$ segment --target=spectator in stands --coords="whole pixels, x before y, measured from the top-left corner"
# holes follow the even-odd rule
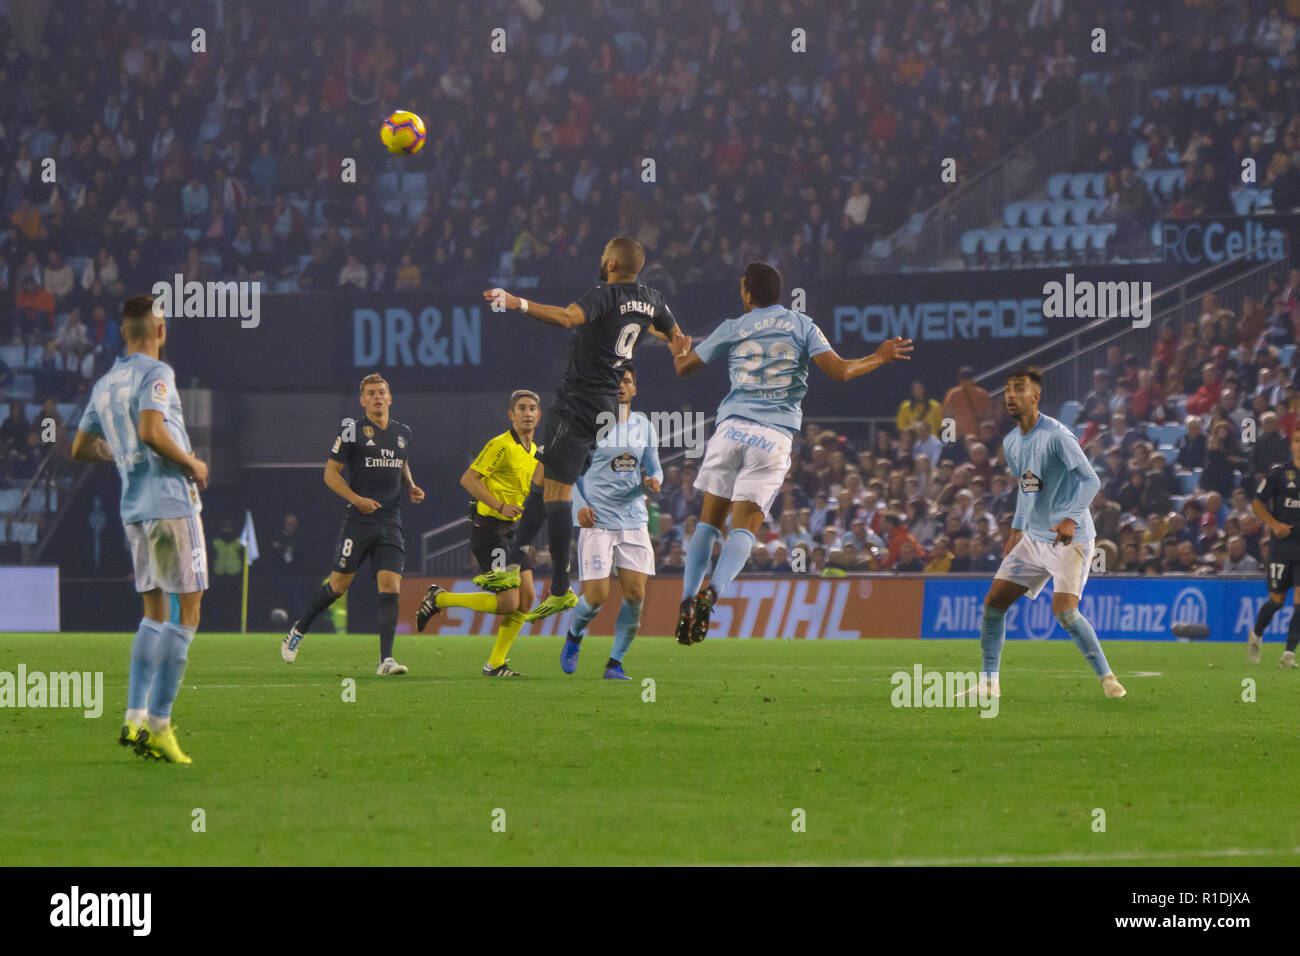
[[[942,412],[940,404],[927,396],[924,383],[918,379],[912,382],[909,397],[900,404],[896,416],[896,427],[900,434],[910,428],[916,428],[922,423],[927,424],[930,436],[939,433],[942,428]]]
[[[664,513],[669,515],[678,523],[684,522],[688,515],[700,516],[704,495],[694,484],[698,472],[696,466],[687,463],[681,468],[679,481],[675,487],[666,488],[661,500],[661,507]],[[795,507],[803,506],[796,502]],[[792,481],[786,485],[793,485]]]
[[[953,573],[970,573],[975,569],[971,554],[972,540],[969,535],[952,538],[952,546],[953,556],[948,569]]]
[[[1227,574],[1257,574],[1260,569],[1259,561],[1247,552],[1244,538],[1238,534],[1228,538],[1227,545],[1227,558],[1223,566],[1223,572]]]
[[[1221,420],[1214,427],[1207,441],[1206,460],[1198,486],[1201,490],[1214,490],[1225,496],[1230,496],[1235,480],[1235,473],[1245,462],[1236,451],[1235,446],[1236,438],[1229,423]]]
[[[1091,422],[1100,428],[1106,425],[1110,420],[1112,412],[1112,401],[1115,395],[1110,372],[1105,368],[1097,368],[1093,374],[1093,390],[1083,399],[1079,422]]]
[[[992,403],[987,391],[975,383],[973,367],[965,366],[958,371],[958,384],[948,391],[943,400],[942,408],[943,417],[955,419],[958,439],[978,433],[979,423],[990,416],[992,412]]]
[[[1186,420],[1186,434],[1179,444],[1179,450],[1175,463],[1180,468],[1191,470],[1205,467],[1207,444],[1207,439],[1202,430],[1202,419],[1197,415],[1189,415]]]
[[[1259,418],[1260,431],[1251,455],[1250,462],[1251,471],[1257,476],[1266,474],[1275,465],[1286,462],[1290,458],[1289,441],[1279,432],[1277,415],[1273,412],[1269,411],[1263,413]]]
[[[906,539],[901,542],[899,549],[899,559],[891,568],[897,573],[919,573],[925,570],[925,566],[920,557],[919,550],[912,540]]]
[[[22,290],[18,294],[15,305],[15,344],[36,344],[40,338],[48,335],[54,327],[55,300],[52,294],[46,289],[38,287],[34,279],[30,276],[23,280]]]

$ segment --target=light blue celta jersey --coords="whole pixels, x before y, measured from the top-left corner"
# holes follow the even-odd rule
[[[1031,538],[1048,543],[1055,542],[1057,532],[1050,530],[1066,517],[1075,521],[1074,539],[1078,541],[1093,540],[1096,534],[1089,507],[1101,483],[1074,435],[1059,421],[1039,412],[1037,421],[1026,435],[1016,426],[1004,440],[1003,449],[1008,468],[1020,485],[1012,527],[1023,531]]]
[[[185,427],[180,400],[171,366],[141,353],[118,359],[112,368],[95,384],[79,426],[81,430],[103,436],[109,446],[122,480],[121,515],[124,525],[151,519],[189,517],[202,511],[198,488],[187,479],[178,465],[156,453],[140,440],[138,430],[139,414],[147,409],[160,412],[171,438],[188,452],[193,450]]]
[[[609,425],[601,428],[590,466],[576,484],[573,495],[573,517],[576,525],[578,511],[585,507],[592,507],[597,528],[613,530],[645,529],[648,519],[641,473],[661,481],[663,477],[657,447],[657,436],[648,418],[640,412],[631,412],[626,422]]]
[[[830,350],[830,346],[822,332],[808,316],[776,304],[756,309],[724,322],[694,349],[701,360],[707,363],[723,352],[727,352],[731,389],[718,408],[717,420],[735,416],[796,433],[802,425],[801,403],[806,392],[810,358]]]

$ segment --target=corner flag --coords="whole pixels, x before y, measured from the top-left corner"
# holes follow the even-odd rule
[[[259,552],[251,510],[246,510],[245,522],[238,541],[244,549],[243,581],[241,603],[241,633],[247,633],[247,617],[249,565],[259,557]]]

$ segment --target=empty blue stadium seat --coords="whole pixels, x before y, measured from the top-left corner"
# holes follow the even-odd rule
[[[1067,427],[1073,427],[1077,421],[1082,408],[1081,402],[1072,400],[1063,401],[1060,411],[1059,420]]]
[[[1083,226],[1088,224],[1095,205],[1095,200],[1086,199],[1073,203],[1070,208],[1069,223],[1079,226]]]
[[[1022,213],[1025,225],[1032,227],[1042,226],[1050,204],[1045,201],[1027,201],[1022,204],[1023,208]]]
[[[1049,199],[1054,200],[1060,199],[1064,197],[1066,188],[1072,178],[1072,174],[1068,173],[1056,173],[1049,176],[1047,183],[1047,195]]]
[[[1185,181],[1185,172],[1181,169],[1161,171],[1159,178],[1159,188],[1162,195],[1167,197],[1174,195],[1177,190],[1181,189]]]
[[[1138,175],[1142,178],[1152,195],[1156,196],[1160,178],[1160,172],[1156,170],[1146,169],[1138,171]]]
[[[1057,227],[1065,226],[1074,204],[1070,201],[1066,200],[1059,200],[1050,204],[1047,213],[1047,221],[1050,226]]]
[[[1114,227],[1114,224],[1104,224],[1099,226],[1095,226],[1090,229],[1089,238],[1089,247],[1093,252],[1104,253],[1109,244],[1113,229],[1106,228],[1106,226]]]
[[[383,199],[380,204],[382,212],[388,216],[397,217],[401,215],[402,211],[402,200],[398,198]]]
[[[1282,366],[1289,367],[1295,354],[1297,347],[1295,344],[1287,344],[1279,348],[1279,360]]]
[[[1134,167],[1140,167],[1145,161],[1148,155],[1149,147],[1146,142],[1141,142],[1134,145],[1131,152],[1131,162]]]
[[[2,361],[12,369],[17,369],[25,366],[25,354],[22,346],[4,346],[0,348],[0,361]]]
[[[1248,216],[1253,212],[1257,197],[1257,191],[1252,189],[1242,189],[1235,192],[1231,195],[1235,213],[1240,216]]]
[[[974,259],[978,254],[979,245],[983,235],[983,230],[967,230],[961,234],[960,245],[962,254],[969,259]]]
[[[416,196],[407,200],[406,209],[406,215],[409,220],[416,221],[422,216],[427,206],[427,198],[423,196]]]
[[[1003,222],[1006,227],[1011,228],[1018,227],[1021,223],[1022,212],[1026,204],[1022,202],[1012,202],[1006,204],[1003,208]]]
[[[1023,255],[1024,247],[1027,241],[1030,230],[1023,228],[1014,228],[1006,231],[1004,235],[1005,248],[1008,254],[1018,257]]]
[[[1196,484],[1200,474],[1193,472],[1178,472],[1177,477],[1180,490],[1186,495],[1194,494],[1196,488]]]
[[[1027,238],[1027,245],[1030,253],[1036,256],[1043,256],[1046,250],[1047,244],[1049,240],[1051,231],[1048,227],[1029,228]]]
[[[409,196],[427,196],[429,190],[427,174],[423,172],[407,172],[402,174],[400,182],[400,189],[403,194]]]
[[[1060,259],[1065,259],[1068,251],[1070,238],[1074,231],[1072,227],[1063,226],[1052,228],[1049,240],[1049,246],[1054,256]]]
[[[1091,186],[1092,174],[1090,173],[1072,174],[1070,181],[1068,193],[1070,197],[1077,200],[1087,198],[1089,194],[1089,190]]]
[[[1256,206],[1257,209],[1272,208],[1273,206],[1272,188],[1263,188],[1258,191],[1258,196]]]
[[[1091,232],[1091,227],[1081,226],[1072,230],[1070,235],[1069,246],[1072,253],[1082,256],[1086,254],[1088,249]]]
[[[980,240],[980,250],[983,255],[990,258],[996,257],[999,253],[1004,237],[1004,230],[991,229],[985,231]]]
[[[394,195],[399,193],[398,176],[395,172],[385,172],[378,175],[376,179],[376,183],[377,189],[381,196]]]

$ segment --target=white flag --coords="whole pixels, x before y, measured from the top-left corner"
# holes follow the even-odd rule
[[[238,541],[245,549],[245,561],[250,564],[260,556],[251,511],[246,510],[245,522]]]

